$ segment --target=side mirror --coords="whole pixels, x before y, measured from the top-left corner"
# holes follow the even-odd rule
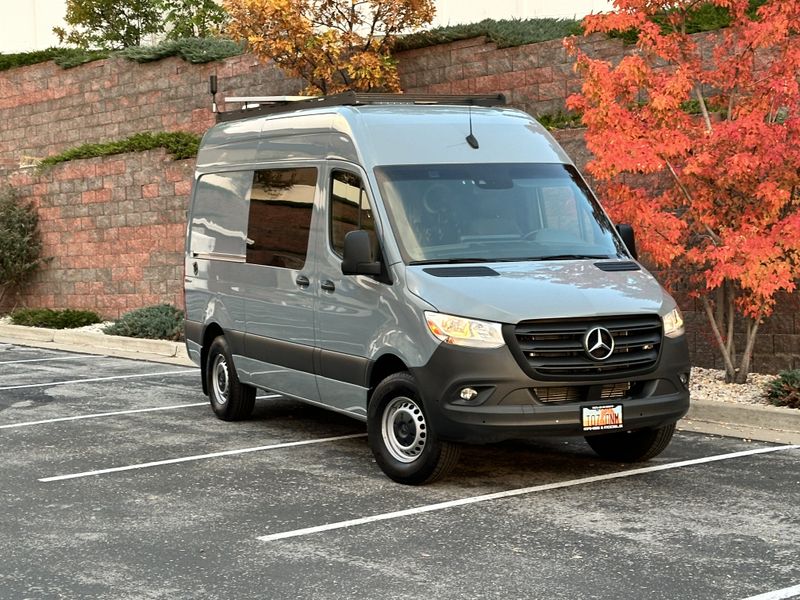
[[[373,261],[370,239],[367,231],[363,230],[356,230],[345,234],[342,265],[341,267],[343,275],[380,275],[382,270],[382,266],[380,262]]]
[[[635,235],[632,226],[628,224],[618,224],[616,228],[619,234],[633,258],[638,260],[638,253],[636,248]]]

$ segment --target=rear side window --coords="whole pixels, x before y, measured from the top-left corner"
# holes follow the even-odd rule
[[[252,171],[204,174],[197,182],[192,213],[190,251],[195,256],[224,260],[244,261],[245,249],[245,238],[244,223],[248,208],[247,197],[252,181]]]
[[[256,170],[253,174],[252,187],[250,196],[246,259],[248,263],[294,269],[302,269],[306,259],[313,205],[317,181],[317,168],[305,168]]]
[[[344,246],[344,239],[347,233],[359,229],[366,230],[369,234],[374,258],[378,256],[378,246],[373,215],[365,187],[360,177],[352,172],[339,170],[332,173],[330,184],[330,226],[331,244],[335,253],[342,257]]]

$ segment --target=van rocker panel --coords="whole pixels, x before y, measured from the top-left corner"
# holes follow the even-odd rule
[[[554,381],[538,381],[526,376],[506,346],[493,350],[473,349],[441,344],[424,367],[410,369],[418,383],[432,428],[444,440],[471,443],[490,443],[512,439],[523,439],[549,435],[578,436],[589,435],[582,430],[580,419],[581,406],[608,404],[623,404],[624,430],[661,427],[676,422],[685,415],[689,407],[689,391],[679,380],[679,375],[690,371],[686,339],[682,337],[677,339],[665,338],[661,355],[655,367],[648,373],[625,377],[604,377],[590,382]],[[537,399],[534,389],[577,386],[584,392],[583,400],[545,403]],[[602,398],[600,389],[613,384],[631,384],[631,390],[622,397]],[[479,392],[473,403],[460,399],[459,393],[466,386]]]

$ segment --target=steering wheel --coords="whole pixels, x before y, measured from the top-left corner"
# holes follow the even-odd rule
[[[446,213],[450,211],[452,207],[451,193],[447,186],[441,183],[436,183],[427,189],[423,195],[422,202],[423,206],[428,213],[433,214],[437,214]]]

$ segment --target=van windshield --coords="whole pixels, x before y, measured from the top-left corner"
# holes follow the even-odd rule
[[[554,164],[455,164],[451,165],[408,165],[375,167],[376,178],[405,261],[412,264],[576,259],[627,258],[627,254],[622,243],[613,232],[613,227],[574,168],[570,165]]]

